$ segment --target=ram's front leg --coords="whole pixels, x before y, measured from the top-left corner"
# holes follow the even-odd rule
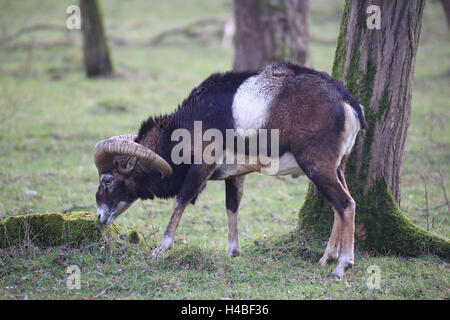
[[[171,248],[173,245],[174,240],[176,231],[177,228],[182,215],[188,203],[180,202],[177,198],[174,203],[174,207],[170,221],[167,227],[162,240],[156,249],[152,252],[152,258],[158,258],[163,256],[167,250]]]
[[[215,167],[214,165],[192,165],[186,174],[185,181],[176,197],[171,218],[164,234],[164,236],[159,246],[152,252],[152,258],[158,258],[164,255],[166,251],[172,247],[175,238],[175,234],[182,215],[185,209],[192,200],[202,189],[211,175],[214,171]]]
[[[230,257],[238,256],[240,253],[240,248],[238,234],[238,212],[240,203],[243,193],[244,182],[245,176],[244,175],[232,178],[225,181],[226,187],[226,207],[228,222],[228,242],[226,252]]]

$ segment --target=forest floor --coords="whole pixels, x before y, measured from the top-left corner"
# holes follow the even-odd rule
[[[239,219],[241,256],[231,259],[225,255],[227,227],[223,182],[210,182],[194,206],[188,207],[178,229],[175,246],[164,261],[150,261],[151,251],[161,238],[170,217],[172,201],[160,200],[137,202],[115,222],[125,228],[137,228],[146,238],[145,246],[137,246],[118,241],[88,244],[73,248],[63,246],[45,249],[22,247],[0,250],[0,299],[220,299],[450,299],[450,271],[449,264],[431,255],[414,258],[379,256],[356,250],[355,265],[339,283],[327,277],[332,267],[322,268],[317,263],[326,244],[304,237],[290,238],[297,225],[298,215],[308,184],[307,178],[282,177],[278,179],[252,173],[247,178]],[[133,44],[149,39],[164,30],[202,19],[231,16],[233,3],[229,0],[205,1],[127,1],[102,1],[106,29],[109,37],[129,40],[129,45],[110,44],[118,76],[111,79],[86,80],[83,70],[79,31],[69,32],[74,45],[56,43],[64,38],[64,32],[43,31],[27,34],[0,48],[0,211],[0,218],[29,213],[79,210],[95,212],[95,194],[99,179],[92,158],[93,145],[101,139],[124,133],[136,133],[141,122],[148,116],[171,112],[208,74],[229,70],[232,65],[233,52],[231,47],[223,47],[212,31],[208,35],[185,39],[188,34],[168,38],[158,46],[145,46]],[[441,171],[445,187],[450,187],[450,128],[448,124],[450,93],[450,41],[444,15],[439,2],[427,2],[416,64],[411,121],[402,175],[402,209],[414,223],[439,235],[450,237],[450,218],[440,179]],[[43,0],[36,2],[0,0],[0,39],[26,26],[42,23],[65,26],[66,10],[71,1]],[[311,54],[314,68],[330,73],[341,14],[340,2],[311,1]],[[81,290],[66,288],[66,268],[71,264],[81,268]],[[381,281],[379,289],[368,289],[369,266],[379,266]],[[426,179],[428,191],[428,227],[422,174]]]

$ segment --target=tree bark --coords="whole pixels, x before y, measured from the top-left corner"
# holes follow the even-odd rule
[[[255,70],[269,63],[281,60],[289,60],[299,65],[310,66],[309,49],[309,38],[308,25],[309,7],[308,0],[234,0],[234,7],[236,24],[234,69],[239,71],[248,70]]]
[[[347,163],[346,178],[351,193],[356,202],[356,228],[355,235],[358,247],[383,253],[414,255],[431,252],[450,260],[450,240],[432,234],[414,225],[399,209],[401,168],[411,111],[412,80],[425,0],[392,1],[372,0],[351,1],[346,0],[333,67],[333,77],[343,82],[355,98],[359,100],[364,107],[368,127],[365,132],[360,133],[352,153]],[[317,191],[311,183],[306,198],[299,214],[299,229],[325,236],[330,234],[333,214],[329,205]],[[381,10],[381,29],[369,29],[366,24],[366,10],[369,5],[378,5]]]
[[[113,67],[108,46],[107,44],[103,27],[102,16],[100,6],[97,0],[80,0],[81,22],[82,26],[83,42],[84,60],[85,70],[88,77],[108,76],[113,73]]]

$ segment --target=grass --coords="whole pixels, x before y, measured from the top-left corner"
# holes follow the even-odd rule
[[[232,259],[225,255],[227,227],[224,200],[224,182],[210,182],[195,205],[186,210],[177,233],[175,248],[164,261],[149,261],[151,251],[161,238],[170,216],[172,202],[160,200],[138,202],[116,221],[121,227],[138,229],[147,238],[144,246],[133,245],[124,240],[85,244],[75,248],[62,246],[45,249],[19,247],[0,251],[0,299],[108,299],[215,299],[219,298],[322,299],[449,299],[450,275],[448,264],[432,256],[409,259],[398,257],[372,257],[369,252],[357,252],[354,267],[343,282],[333,282],[327,277],[331,268],[320,268],[316,263],[325,246],[306,237],[289,240],[289,235],[296,227],[299,208],[304,198],[308,184],[305,178],[284,177],[276,179],[252,173],[247,178],[239,221],[242,256]],[[147,116],[170,112],[187,96],[191,89],[212,72],[230,70],[232,63],[232,48],[221,48],[219,39],[203,42],[172,39],[158,47],[110,46],[119,76],[112,79],[87,80],[83,72],[79,33],[72,31],[71,35],[77,45],[16,49],[14,43],[51,42],[63,38],[62,33],[42,32],[24,36],[8,46],[0,48],[0,159],[0,218],[27,213],[80,210],[95,211],[95,195],[98,179],[92,156],[93,145],[101,139],[123,133],[136,133],[140,124]],[[450,221],[438,174],[441,169],[446,188],[450,186],[450,133],[448,123],[450,48],[445,18],[439,3],[427,2],[416,66],[411,122],[402,175],[402,208],[417,225],[426,228],[424,189],[420,173],[427,173],[431,232],[450,237]],[[133,40],[147,39],[168,28],[205,18],[231,15],[232,1],[127,1],[127,5],[115,0],[102,2],[106,28],[109,34]],[[330,72],[333,58],[340,17],[340,6],[323,1],[311,1],[311,38],[328,41],[312,41],[311,56],[316,69]],[[65,25],[65,8],[71,1],[0,1],[0,19],[2,28],[9,34],[24,26],[42,22]],[[66,267],[74,264],[81,268],[81,290],[71,290],[66,287]],[[381,271],[381,290],[369,290],[365,284],[368,278],[367,267],[378,265]]]

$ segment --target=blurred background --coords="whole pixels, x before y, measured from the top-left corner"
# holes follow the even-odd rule
[[[118,134],[137,133],[140,123],[150,115],[164,114],[173,111],[197,84],[213,72],[223,72],[233,68],[234,50],[231,35],[233,28],[233,2],[229,0],[172,0],[168,1],[108,0],[101,1],[103,24],[114,72],[111,77],[87,78],[83,61],[82,31],[66,29],[67,9],[74,1],[52,0],[0,0],[0,157],[0,217],[36,212],[69,212],[75,210],[95,211],[95,195],[98,179],[92,158],[93,147],[97,141]],[[415,223],[436,233],[449,237],[450,224],[444,188],[449,185],[450,167],[450,130],[448,124],[450,93],[450,35],[441,1],[427,1],[425,9],[415,72],[411,122],[402,174],[402,209]],[[306,178],[281,177],[277,179],[253,174],[247,180],[240,217],[242,244],[293,230],[297,224],[298,210],[303,201],[308,183]],[[211,182],[196,206],[189,207],[177,233],[180,241],[202,242],[206,240],[220,248],[225,246],[226,223],[223,182]],[[310,0],[309,31],[310,63],[315,69],[331,73],[343,5],[341,1]],[[159,230],[154,236],[158,240],[169,218],[172,201],[155,200],[136,204],[117,220],[118,224],[135,227],[144,232]],[[427,193],[430,218],[428,224],[425,215],[426,203],[422,173],[426,173]]]

